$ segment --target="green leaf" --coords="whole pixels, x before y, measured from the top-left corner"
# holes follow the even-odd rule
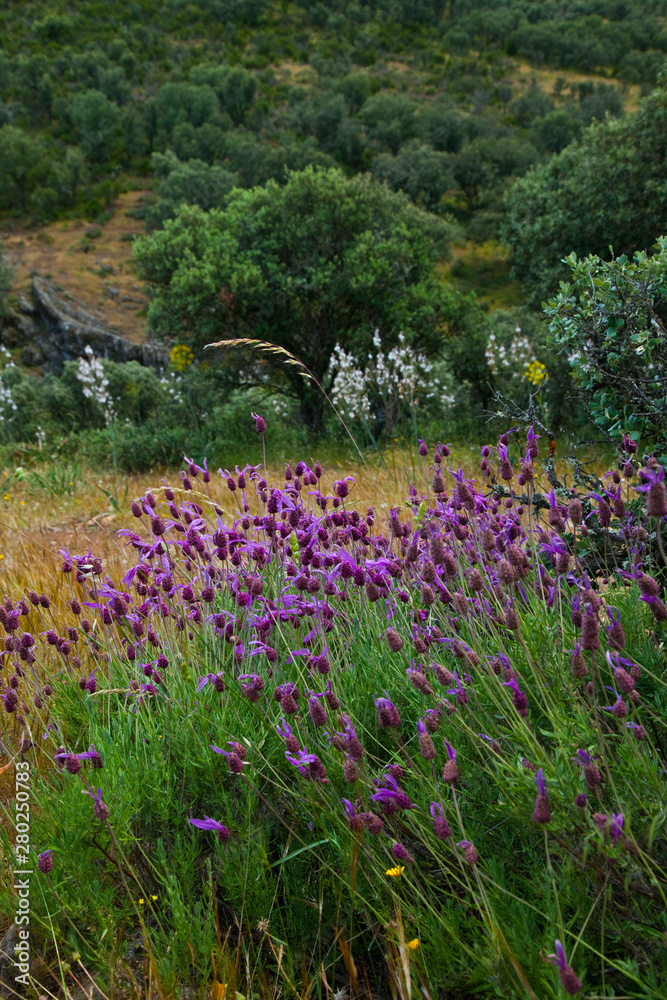
[[[326,838],[319,841],[303,846],[292,852],[284,856],[270,866],[271,869],[281,865],[306,851],[311,850],[319,846],[329,843],[329,838]]]

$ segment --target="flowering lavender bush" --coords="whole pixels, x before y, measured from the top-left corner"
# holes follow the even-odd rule
[[[518,477],[509,460],[506,435],[483,455],[484,472],[507,485],[484,492],[447,462],[448,449],[438,446],[426,481],[386,515],[355,505],[352,478],[328,483],[319,463],[287,466],[284,483],[270,485],[258,465],[221,471],[221,480],[187,458],[177,486],[164,483],[132,503],[137,530],[123,532],[137,559],[122,580],[112,580],[94,554],[61,553],[67,602],[57,607],[36,591],[0,604],[4,641],[3,742],[34,764],[32,840],[41,882],[32,904],[47,960],[32,972],[42,988],[50,987],[48,945],[50,933],[106,985],[121,986],[133,929],[144,944],[144,972],[166,997],[186,983],[203,992],[214,979],[249,996],[305,994],[318,982],[396,994],[446,989],[459,997],[664,996],[666,911],[664,625],[667,615],[646,529],[667,514],[663,479],[651,465],[638,471],[629,455],[617,498],[553,491],[543,514],[535,503],[539,441],[531,429]],[[581,559],[593,523],[607,536],[605,573],[589,575]],[[10,879],[0,895],[8,913],[14,909]]]

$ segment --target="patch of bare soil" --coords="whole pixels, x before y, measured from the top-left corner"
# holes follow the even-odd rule
[[[131,256],[132,236],[144,233],[142,222],[127,216],[128,211],[135,210],[146,193],[138,189],[122,193],[113,205],[114,216],[102,225],[92,225],[81,219],[56,222],[43,227],[27,228],[6,223],[0,236],[5,245],[6,253],[14,272],[13,293],[30,296],[32,271],[36,271],[43,276],[50,275],[57,286],[78,300],[105,324],[132,341],[141,343],[145,338],[145,311],[148,299],[144,285],[135,272]]]

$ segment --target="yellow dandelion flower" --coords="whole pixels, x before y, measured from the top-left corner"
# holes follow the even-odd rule
[[[391,877],[399,877],[404,870],[404,866],[399,866],[388,869],[385,874]]]
[[[406,943],[408,948],[412,951],[416,951],[419,947],[420,943],[418,937]]]

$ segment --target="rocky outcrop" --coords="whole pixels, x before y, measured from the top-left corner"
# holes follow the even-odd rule
[[[169,365],[169,352],[163,345],[153,342],[135,343],[125,338],[107,326],[78,300],[60,294],[52,281],[34,273],[33,278],[34,305],[21,296],[17,310],[10,310],[3,324],[2,337],[8,347],[20,347],[24,364],[59,373],[65,362],[84,356],[86,346],[90,346],[96,356],[119,362],[136,361],[145,366],[164,369]]]

